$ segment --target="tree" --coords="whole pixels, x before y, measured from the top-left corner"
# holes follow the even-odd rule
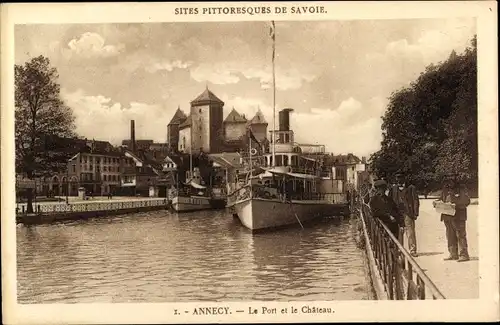
[[[476,37],[471,42],[471,47],[468,48],[463,56],[457,58],[461,63],[462,68],[460,77],[458,81],[458,90],[457,95],[453,103],[453,112],[450,117],[445,123],[444,131],[447,137],[441,144],[440,150],[437,161],[437,170],[441,175],[450,172],[457,175],[459,179],[470,184],[471,189],[474,194],[477,194],[478,170],[478,153],[477,130],[477,58]]]
[[[56,69],[51,67],[49,59],[39,55],[23,65],[15,65],[15,134],[16,156],[16,172],[24,174],[29,179],[59,171],[64,163],[64,159],[56,159],[58,146],[53,145],[54,141],[47,140],[55,137],[62,138],[74,137],[74,117],[71,109],[64,104],[60,97],[60,86],[58,82],[58,74]],[[33,212],[32,202],[33,194],[33,189],[28,189],[27,193],[28,199],[27,213]],[[48,142],[53,143],[49,147]]]
[[[477,95],[476,40],[474,36],[469,48],[459,56],[454,50],[447,60],[436,65],[431,65],[413,82],[409,86],[394,92],[389,99],[389,103],[385,114],[382,118],[383,138],[380,151],[371,156],[372,168],[381,177],[391,177],[397,170],[407,174],[413,181],[419,190],[426,192],[438,188],[441,177],[448,173],[458,173],[464,180],[468,180],[477,188]]]

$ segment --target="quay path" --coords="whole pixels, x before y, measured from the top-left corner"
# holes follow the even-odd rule
[[[467,236],[469,249],[470,261],[461,263],[454,261],[444,261],[443,259],[448,256],[447,244],[444,224],[440,220],[440,214],[435,211],[432,204],[433,199],[420,199],[420,214],[416,222],[416,227],[417,247],[419,256],[415,258],[416,261],[447,299],[475,299],[479,298],[479,272],[478,249],[478,204],[472,204],[468,206]],[[407,241],[406,236],[405,239],[405,248]]]

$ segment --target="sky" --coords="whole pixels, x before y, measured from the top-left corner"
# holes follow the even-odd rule
[[[225,102],[224,111],[226,116],[233,108],[250,118],[260,108],[272,128],[272,40],[269,34],[270,22],[249,22],[158,23],[108,24],[71,24],[17,25],[15,29],[15,63],[22,64],[39,55],[45,55],[58,70],[62,99],[73,109],[77,133],[84,137],[108,141],[116,145],[129,138],[130,120],[134,118],[136,125],[136,138],[166,142],[167,125],[177,108],[189,112],[190,102],[207,88]],[[341,21],[276,21],[276,112],[284,108],[293,108],[291,123],[297,142],[325,144],[328,153],[350,153],[367,156],[379,149],[382,137],[381,120],[391,93],[415,80],[427,65],[446,60],[452,50],[462,52],[476,32],[475,18],[455,18],[449,19],[375,20]]]

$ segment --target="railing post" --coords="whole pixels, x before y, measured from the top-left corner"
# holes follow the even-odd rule
[[[418,298],[422,300],[425,300],[425,285],[422,280],[420,276],[418,274],[417,277],[417,284]]]
[[[411,263],[408,263],[407,268],[407,279],[408,283],[407,296],[407,300],[413,300],[416,298],[416,294],[413,289],[414,289],[413,274],[413,269]]]
[[[394,295],[393,270],[394,264],[391,257],[390,248],[388,240],[384,237],[384,248],[385,250],[384,255],[385,259],[386,279],[388,286],[389,296],[391,300],[394,300]]]
[[[398,300],[402,300],[404,299],[404,295],[402,283],[402,277],[403,273],[402,268],[401,261],[397,247],[393,247],[393,255],[395,270],[395,279],[396,299]]]

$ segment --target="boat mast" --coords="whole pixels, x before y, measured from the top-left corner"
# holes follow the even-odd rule
[[[190,148],[189,152],[190,156],[190,174],[189,172],[190,178],[189,182],[190,181],[193,179],[193,168],[192,151],[192,147],[193,143],[192,138],[192,128],[191,126],[191,131]]]
[[[250,126],[248,131],[249,135],[249,160],[250,176],[250,180],[252,176],[252,142],[251,131]]]
[[[272,40],[272,66],[273,88],[273,122],[272,143],[272,167],[276,166],[275,165],[275,148],[276,136],[275,115],[276,95],[275,74],[275,23],[273,20],[271,23],[271,30],[270,32]]]

